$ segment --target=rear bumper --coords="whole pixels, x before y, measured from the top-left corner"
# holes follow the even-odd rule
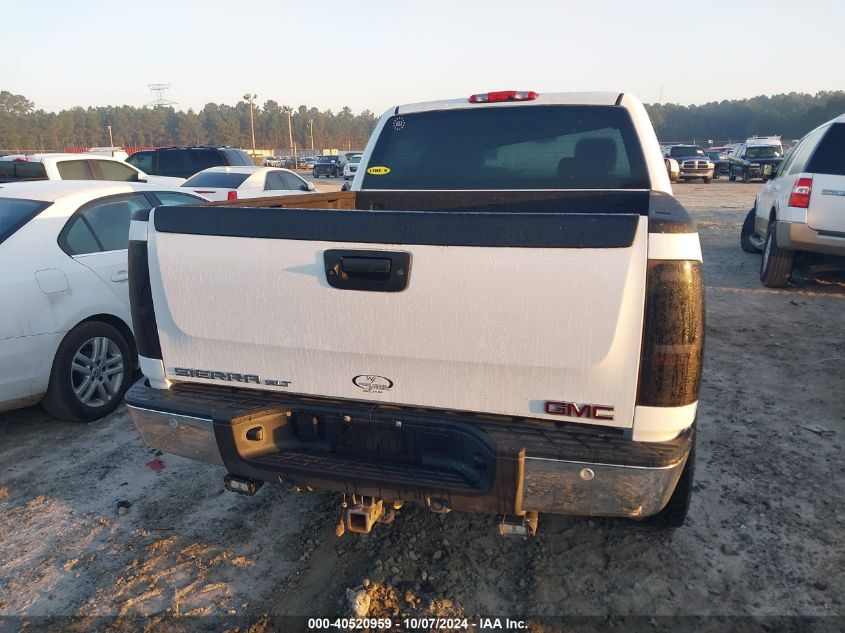
[[[845,256],[845,233],[836,233],[826,234],[821,231],[816,231],[803,222],[777,222],[777,243],[784,248],[795,251],[805,251],[833,255]]]
[[[522,515],[527,511],[575,515],[645,517],[662,510],[674,490],[694,441],[694,428],[689,428],[675,440],[659,443],[633,442],[608,429],[466,413],[426,410],[327,400],[192,385],[163,390],[152,389],[142,380],[126,393],[131,418],[146,443],[160,450],[223,467],[236,476],[271,482],[283,481],[325,490],[372,496],[475,512]]]

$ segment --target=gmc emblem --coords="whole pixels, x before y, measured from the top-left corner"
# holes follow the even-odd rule
[[[613,406],[592,404],[581,404],[569,402],[551,401],[545,401],[545,412],[549,414],[572,417],[606,421],[613,421],[615,408]]]

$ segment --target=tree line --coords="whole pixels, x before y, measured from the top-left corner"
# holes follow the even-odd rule
[[[845,112],[845,91],[824,91],[813,95],[796,92],[738,100],[726,100],[698,105],[683,106],[674,104],[651,104],[646,107],[661,141],[694,140],[701,144],[710,139],[718,141],[742,141],[751,136],[781,135],[784,140],[798,139],[817,126]]]
[[[200,110],[177,110],[168,106],[146,107],[121,106],[77,107],[57,112],[36,109],[35,104],[24,96],[0,90],[0,149],[42,151],[109,145],[108,126],[112,126],[113,144],[122,147],[212,144],[252,147],[249,104],[243,100],[235,105],[208,103]],[[646,107],[660,139],[666,141],[697,140],[739,141],[753,135],[781,135],[785,139],[797,139],[819,124],[845,112],[845,91],[824,91],[816,94],[792,93],[707,103],[702,105],[650,104]],[[363,149],[378,117],[367,109],[356,116],[348,106],[337,112],[302,105],[294,109],[270,100],[255,105],[253,111],[256,148],[289,149],[288,112],[294,145],[297,149]]]
[[[252,148],[252,133],[249,104],[243,101],[233,105],[208,103],[200,111],[175,109],[169,106],[143,107],[123,106],[77,107],[55,113],[35,108],[34,103],[23,96],[1,91],[0,96],[0,149],[46,151],[82,147],[109,146],[109,125],[114,145],[125,147],[211,144]],[[253,112],[256,148],[288,150],[292,133],[295,149],[323,148],[362,149],[377,121],[377,116],[368,110],[356,115],[346,106],[336,113],[302,105],[294,109],[270,100],[261,105],[255,103]]]

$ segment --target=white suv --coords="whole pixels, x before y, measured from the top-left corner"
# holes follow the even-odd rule
[[[757,195],[755,206],[749,212],[741,230],[741,247],[748,252],[763,252],[760,273],[761,282],[768,287],[785,287],[789,282],[796,252],[810,252],[845,256],[845,113],[811,131],[791,150],[773,177]]]
[[[185,179],[163,176],[151,176],[122,160],[115,158],[92,153],[44,153],[28,155],[12,155],[0,157],[0,183],[45,180],[95,180],[125,182],[147,182],[151,184],[170,186],[179,186]]]

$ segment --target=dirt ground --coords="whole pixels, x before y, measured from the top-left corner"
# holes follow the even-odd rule
[[[845,274],[811,269],[786,290],[763,289],[758,280],[759,257],[739,250],[739,226],[760,185],[720,181],[710,184],[678,184],[674,192],[698,221],[705,258],[707,313],[706,363],[699,409],[698,471],[689,523],[673,533],[655,532],[628,521],[541,516],[537,538],[525,541],[498,538],[491,518],[454,513],[444,516],[411,506],[402,510],[394,524],[379,526],[370,536],[334,535],[339,510],[333,494],[289,492],[268,484],[253,498],[223,492],[222,470],[153,451],[143,444],[123,407],[104,421],[85,426],[54,422],[37,407],[0,415],[0,616],[25,616],[35,622],[65,622],[63,616],[142,616],[150,630],[186,622],[217,622],[233,630],[294,630],[308,625],[284,616],[330,616],[350,614],[347,590],[365,588],[370,615],[400,620],[403,614],[467,616],[471,625],[481,616],[524,618],[534,630],[581,630],[551,616],[593,616],[585,621],[609,626],[635,615],[638,630],[658,630],[667,623],[661,616],[802,616],[831,631],[845,627],[845,337]],[[763,621],[729,620],[711,630],[727,630],[731,621],[762,627],[749,630],[785,630],[784,620],[773,629]],[[145,464],[158,457],[165,466],[156,472]],[[111,620],[82,620],[106,629]],[[220,620],[184,618],[192,615],[220,616]],[[707,630],[709,620],[703,619],[696,630]]]

